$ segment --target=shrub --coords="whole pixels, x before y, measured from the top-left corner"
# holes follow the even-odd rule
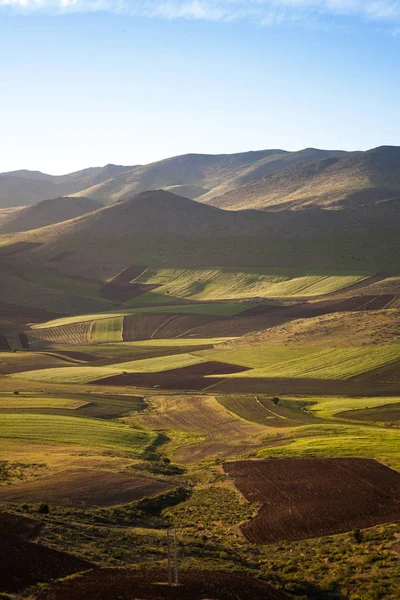
[[[363,535],[362,531],[358,528],[357,528],[353,531],[352,536],[353,534],[353,540],[356,542],[354,543],[360,544],[363,540]]]
[[[50,510],[49,505],[46,503],[42,502],[39,506],[38,508],[38,512],[42,514],[49,514]]]

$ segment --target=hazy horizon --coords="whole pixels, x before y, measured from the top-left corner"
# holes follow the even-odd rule
[[[400,87],[393,75],[398,65],[400,42],[400,2],[301,0],[216,1],[200,0],[163,2],[150,0],[144,2],[104,0],[100,2],[48,0],[0,0],[0,51],[4,59],[0,67],[3,92],[0,101],[3,146],[0,155],[0,172],[27,168],[57,175],[111,162],[124,165],[144,164],[168,157],[191,153],[232,153],[261,148],[301,149],[307,147],[364,150],[383,145],[400,145],[400,124],[398,118]]]

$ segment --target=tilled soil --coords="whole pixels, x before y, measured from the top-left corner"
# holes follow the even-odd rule
[[[0,256],[8,256],[17,254],[31,249],[38,246],[42,245],[42,243],[36,242],[17,242],[12,244],[5,246],[0,247]]]
[[[16,535],[24,539],[28,540],[37,535],[42,526],[41,522],[24,516],[11,514],[4,512],[0,512],[0,540],[2,535]]]
[[[157,387],[163,389],[179,389],[202,390],[223,380],[223,378],[209,379],[204,376],[209,375],[228,374],[242,372],[249,368],[216,361],[210,361],[196,365],[174,369],[168,371],[155,373],[128,373],[125,375],[117,375],[93,381],[92,384],[105,385],[148,387]]]
[[[113,598],[120,600],[133,600],[137,598],[144,600],[200,600],[204,599],[223,600],[288,600],[287,596],[263,582],[242,574],[206,571],[181,571],[179,586],[167,586],[167,571],[134,571],[126,569],[109,569],[96,569],[80,576],[63,582],[57,583],[35,595],[34,600],[109,600]]]
[[[8,593],[17,593],[34,584],[49,582],[59,578],[68,576],[74,573],[86,570],[92,567],[90,563],[76,557],[24,540],[22,537],[0,533],[0,591]]]
[[[272,543],[285,540],[292,541],[347,532],[357,528],[371,527],[378,524],[394,522],[400,518],[400,474],[372,460],[348,458],[332,459],[308,458],[252,460],[225,463],[224,471],[232,476],[237,487],[249,501],[263,503],[257,517],[242,526],[242,532],[253,543]]]
[[[136,265],[132,265],[120,273],[109,282],[104,285],[100,290],[103,297],[110,300],[124,302],[132,298],[143,294],[160,286],[154,285],[135,283],[131,283],[131,281],[137,278],[145,271],[147,267]]]
[[[152,478],[105,471],[83,469],[62,472],[46,479],[39,479],[0,487],[0,501],[37,503],[44,502],[56,505],[78,507],[86,506],[105,507],[136,501],[144,497],[161,493],[174,486],[170,483]]]

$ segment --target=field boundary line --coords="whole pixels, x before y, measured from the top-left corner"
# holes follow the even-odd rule
[[[165,326],[171,322],[175,319],[182,315],[174,315],[168,319],[159,326],[152,334],[151,339],[157,339],[153,337]],[[164,339],[162,338],[156,338],[159,339]],[[166,337],[165,339],[167,339]]]
[[[259,405],[260,406],[266,411],[270,413],[275,416],[284,420],[288,420],[289,422],[290,418],[289,420],[288,418],[278,414],[271,410],[263,406],[260,401],[258,397],[259,396],[255,396],[255,399]]]

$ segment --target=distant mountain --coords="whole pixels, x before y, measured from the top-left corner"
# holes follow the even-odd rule
[[[268,175],[209,200],[209,204],[230,210],[252,209],[269,210],[298,209],[315,206],[333,209],[365,206],[400,197],[400,147],[381,147],[365,152],[354,152],[341,157],[329,157],[296,164],[276,173]]]
[[[81,197],[77,198],[73,197],[60,197],[54,199],[44,200],[36,204],[19,209],[6,211],[8,212],[0,220],[0,233],[22,232],[69,220],[98,209],[102,206],[94,200]]]
[[[175,157],[127,170],[104,182],[82,190],[80,194],[100,201],[104,204],[120,200],[144,191],[163,188],[172,191],[177,194],[204,201],[268,174],[277,172],[291,165],[318,158],[342,156],[346,154],[339,151],[325,151],[314,149],[308,149],[298,152],[288,152],[281,150],[266,150],[233,154],[214,155],[196,154],[189,154]]]
[[[61,176],[54,176],[35,171],[22,170],[3,173],[0,173],[0,209],[9,207],[30,205],[48,199],[75,193],[83,189],[103,182],[117,175],[126,170],[132,169],[132,167],[119,166],[115,165],[106,165],[105,167],[91,168]]]

